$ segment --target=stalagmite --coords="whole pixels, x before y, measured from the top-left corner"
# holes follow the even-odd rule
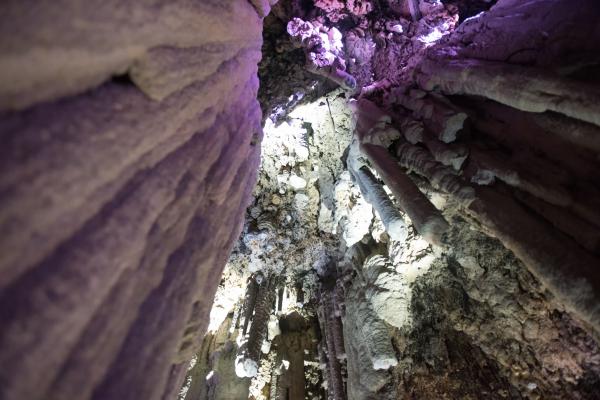
[[[358,184],[365,198],[375,209],[379,215],[389,236],[394,240],[401,241],[406,239],[408,232],[406,224],[400,213],[390,199],[382,186],[373,175],[366,167],[362,167],[357,170],[350,170]]]
[[[380,146],[365,143],[361,145],[361,151],[365,154],[384,182],[390,189],[403,210],[406,212],[418,232],[428,241],[433,244],[440,244],[442,235],[448,228],[448,224],[440,213],[414,183],[399,167],[396,161],[392,158],[387,149]]]
[[[400,165],[425,177],[430,181],[434,188],[441,190],[454,195],[463,206],[468,206],[474,199],[475,191],[469,185],[456,175],[453,170],[436,162],[432,155],[420,147],[404,142],[399,142],[396,148],[396,152]]]
[[[465,94],[485,97],[524,111],[541,113],[547,111],[553,111],[564,115],[600,126],[600,90],[585,83],[566,79],[539,69],[504,63],[471,59],[445,59],[441,62],[428,59],[420,64],[420,73],[417,78],[421,86],[426,90],[440,89],[444,94]]]

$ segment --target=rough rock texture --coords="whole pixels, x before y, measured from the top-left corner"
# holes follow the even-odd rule
[[[230,267],[285,275],[277,291],[282,304],[295,287],[300,315],[317,315],[320,330],[319,367],[316,371],[305,363],[304,398],[353,399],[598,398],[594,391],[600,378],[596,315],[598,242],[598,174],[595,78],[594,44],[570,43],[587,29],[595,38],[589,15],[581,18],[581,28],[572,22],[578,13],[565,1],[525,3],[503,0],[497,3],[478,1],[410,1],[364,2],[332,1],[282,2],[276,8],[280,26],[296,17],[309,22],[314,36],[337,30],[342,34],[345,63],[359,85],[354,92],[339,90],[314,101],[321,83],[311,82],[291,61],[304,65],[306,60],[289,48],[292,38],[277,37],[274,30],[267,29],[274,54],[261,68],[267,88],[261,99],[268,113],[262,170],[242,238],[230,260]],[[264,342],[258,376],[251,382],[250,399],[288,399],[291,378],[300,372],[290,367],[288,354],[277,338]],[[444,223],[432,234],[422,224],[432,214]],[[532,69],[533,58],[521,59],[529,47],[544,59]],[[373,7],[352,13],[348,5],[372,3]],[[528,42],[546,31],[549,41]],[[281,325],[287,313],[274,311]],[[319,392],[308,388],[316,382],[323,385]],[[290,79],[275,79],[284,70]]]
[[[234,314],[230,313],[215,330],[210,332],[205,335],[199,350],[190,363],[183,386],[179,394],[179,400],[206,400],[211,399],[220,400],[248,398],[250,379],[237,377],[235,372],[236,344],[236,330]],[[221,299],[216,298],[218,303],[222,304]],[[171,395],[172,400],[176,397]]]
[[[600,273],[599,98],[600,10],[593,0],[531,0],[338,0],[162,1],[77,4],[63,0],[26,9],[14,0],[0,6],[7,23],[1,27],[0,133],[5,141],[0,153],[0,255],[0,399],[238,399],[264,400],[369,399],[595,399],[600,382]],[[264,112],[262,125],[256,99],[261,20],[266,16],[258,98]],[[262,150],[257,188],[252,190],[260,143]]]
[[[362,87],[358,101],[349,107],[357,116],[355,142],[342,156],[349,171],[334,175],[336,201],[330,201],[321,175],[317,181],[321,204],[319,228],[332,224],[327,251],[332,262],[316,269],[321,289],[314,293],[325,311],[318,314],[322,332],[322,373],[330,398],[383,399],[390,398],[594,398],[599,375],[596,317],[597,276],[592,266],[597,260],[597,185],[598,161],[595,149],[595,91],[590,73],[573,74],[594,58],[581,58],[581,45],[571,46],[570,40],[584,32],[568,21],[573,33],[563,38],[552,7],[565,11],[565,22],[575,17],[567,2],[530,2],[523,4],[504,0],[482,15],[474,15],[490,6],[481,2],[403,2],[393,15],[384,6],[361,18],[350,17],[345,2],[317,2],[320,11],[296,15],[329,29],[335,25],[343,34],[348,68]],[[526,49],[533,24],[537,32],[545,26],[554,42],[532,46],[536,52],[545,52],[545,62],[537,65],[543,73],[494,53],[501,48]],[[442,212],[449,225],[431,240],[439,246],[431,247],[421,235],[419,215],[413,211],[418,198],[432,214]],[[355,225],[336,218],[338,204],[352,204],[349,216],[363,214],[359,206],[366,198],[379,212]],[[345,358],[338,357],[335,320],[341,315]],[[309,152],[308,164],[314,156],[337,148],[324,141]],[[399,242],[390,222],[403,220],[407,228]],[[569,53],[575,61],[566,69],[555,62]],[[516,33],[515,40],[495,41],[512,30]],[[367,97],[386,111],[365,105]],[[305,214],[303,223],[311,225],[314,214]],[[343,397],[340,393],[340,372],[345,379]],[[392,180],[402,174],[406,186]],[[588,26],[591,19],[586,15],[581,26]],[[360,140],[364,154],[356,151]],[[324,218],[331,209],[335,218]],[[404,188],[410,183],[413,196]],[[374,202],[374,188],[380,189]]]
[[[185,367],[207,326],[210,305],[233,240],[237,237],[255,178],[261,135],[257,72],[261,41],[261,20],[250,2],[239,0],[202,2],[181,0],[164,3],[129,1],[83,3],[66,0],[29,6],[19,1],[3,2],[0,47],[0,133],[2,140],[0,175],[0,272],[0,397],[4,399],[154,399],[171,398],[181,384]]]
[[[565,312],[550,305],[551,296],[520,263],[495,240],[490,239],[479,233],[465,229],[463,220],[454,219],[449,237],[450,251],[434,262],[427,273],[416,280],[412,287],[412,299],[409,306],[413,320],[408,333],[397,333],[394,337],[403,355],[400,363],[397,377],[401,381],[399,398],[407,398],[416,395],[426,398],[545,398],[559,399],[568,394],[569,398],[593,399],[600,377],[600,350],[597,343]]]

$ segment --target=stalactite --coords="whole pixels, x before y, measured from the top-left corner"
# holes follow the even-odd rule
[[[464,162],[467,159],[469,152],[466,146],[454,143],[447,144],[443,143],[427,134],[426,134],[423,142],[427,148],[438,162],[439,162],[446,166],[450,166],[457,171],[461,169]]]
[[[410,13],[413,21],[418,21],[422,17],[419,6],[419,1],[417,0],[408,0],[408,4]]]
[[[191,382],[183,400],[201,400],[207,398],[208,387],[206,383],[206,376],[210,369],[210,361],[209,359],[211,354],[214,349],[214,336],[209,332],[203,339],[200,349],[196,355],[196,363],[193,368],[188,371],[187,377]]]
[[[392,86],[391,81],[386,78],[372,83],[366,86],[363,86],[361,90],[360,95],[362,97],[373,95],[375,93],[384,91]]]
[[[598,200],[600,193],[594,186],[583,182],[587,181],[592,182],[596,179],[598,173],[594,154],[548,134],[535,123],[536,114],[523,112],[491,101],[479,102],[471,100],[460,104],[470,108],[469,113],[476,131],[487,137],[493,138],[494,142],[512,150],[513,154],[509,163],[526,172],[528,180],[537,181],[551,188],[568,187],[571,200],[567,205],[568,197],[562,195],[562,202],[550,201],[551,203],[567,206],[579,217],[600,227],[600,216]],[[479,169],[490,177],[494,176],[493,172]]]
[[[330,292],[328,293],[322,293],[323,298],[321,300],[324,306],[326,322],[326,328],[332,335],[334,347],[329,352],[333,351],[334,357],[340,360],[347,358],[346,357],[344,345],[342,324],[339,315],[336,315],[336,310],[334,294]]]
[[[423,140],[425,128],[423,123],[415,120],[411,118],[405,118],[400,125],[401,132],[407,141],[414,144],[422,142]]]
[[[588,151],[580,148],[548,133],[534,122],[536,115],[542,114],[527,113],[493,101],[461,97],[461,106],[468,107],[474,133],[485,141],[489,137],[495,144],[505,148],[512,149],[515,161],[527,159],[526,166],[530,168],[534,166],[539,166],[536,171],[553,176],[553,180],[563,184],[574,181],[578,176],[582,179],[594,179],[597,175],[597,170],[593,165],[596,157]]]
[[[468,148],[462,144],[450,143],[445,143],[436,138],[436,135],[426,128],[422,121],[419,121],[406,113],[391,111],[394,123],[399,129],[405,140],[412,144],[423,143],[433,155],[435,159],[445,165],[451,166],[456,170],[460,170],[464,162],[468,156]]]
[[[328,327],[326,329],[326,340],[328,351],[328,363],[329,367],[330,383],[334,400],[342,400],[345,398],[344,393],[344,387],[342,378],[340,361],[337,357],[334,350],[335,346],[333,334],[333,330]]]
[[[328,400],[333,399],[333,390],[331,384],[331,379],[329,365],[325,351],[324,346],[325,348],[324,341],[322,341],[318,349],[319,357],[319,361],[322,373],[323,380],[326,386]],[[321,322],[321,315],[319,315],[319,319]]]
[[[255,277],[253,276],[248,279],[248,285],[246,291],[243,307],[243,320],[242,335],[246,336],[248,327],[253,315],[255,307],[257,296],[259,289],[259,285],[256,281]]]
[[[587,148],[596,152],[600,151],[600,127],[555,113],[544,113],[540,114],[533,114],[532,117],[535,123],[545,130],[563,139],[580,146]]]
[[[434,158],[424,150],[403,142],[398,145],[397,151],[401,164],[428,178],[434,186],[455,196],[482,225],[487,232],[501,240],[506,247],[514,251],[517,256],[523,260],[537,277],[550,287],[567,306],[597,328],[600,323],[600,309],[597,295],[600,283],[594,271],[594,266],[599,264],[598,260],[570,239],[557,232],[548,232],[546,224],[538,217],[531,215],[514,201],[490,188],[478,187],[473,194],[473,188],[451,173],[452,171],[435,163]],[[559,186],[544,182],[531,175],[518,173],[482,151],[471,151],[471,155],[478,165],[485,165],[494,176],[537,197],[557,205],[566,206],[571,205],[576,206],[569,192]],[[571,230],[571,236],[575,236],[572,224],[554,212],[555,209],[545,208],[546,217],[557,224],[562,224],[564,230]],[[587,248],[595,247],[593,226],[588,233],[578,232],[579,241],[586,243]]]
[[[435,188],[454,195],[462,206],[468,206],[474,199],[475,192],[473,188],[471,187],[459,177],[455,173],[451,168],[441,165],[435,161],[432,155],[422,148],[405,142],[400,141],[396,148],[396,152],[400,165],[421,175],[427,178]]]
[[[239,329],[241,313],[242,312],[243,302],[238,301],[235,305],[234,308],[232,319],[232,323],[228,331],[229,335],[231,335],[236,331],[234,330]]]
[[[419,90],[412,90],[407,94],[403,94],[401,89],[397,89],[393,94],[393,99],[404,107],[412,111],[413,116],[418,119],[423,120],[424,124],[430,131],[435,133],[437,139],[445,143],[449,143],[455,141],[457,136],[457,132],[463,128],[467,115],[443,97],[435,97]]]
[[[315,68],[308,65],[307,69],[312,72],[328,78],[342,87],[349,90],[355,90],[357,85],[355,78],[343,69],[332,66],[327,67]]]
[[[279,392],[279,387],[278,383],[279,379],[279,375],[277,373],[277,369],[273,368],[271,372],[270,386],[269,391],[269,400],[278,400],[280,399]]]
[[[504,63],[471,59],[453,59],[443,58],[443,62],[430,59],[423,61],[420,65],[420,74],[416,77],[423,89],[428,90],[440,89],[444,94],[465,94],[485,97],[524,111],[540,113],[548,110],[600,126],[600,91],[585,83],[567,79],[532,67],[526,67]]]
[[[488,187],[477,187],[476,196],[467,211],[480,222],[487,232],[497,238],[520,259],[525,263],[531,272],[547,286],[566,307],[592,326],[596,330],[600,329],[600,278],[597,272],[597,267],[600,263],[600,259],[587,252],[568,237],[556,231],[549,230],[546,223],[528,212],[514,200]]]
[[[360,329],[362,334],[362,338],[367,349],[369,355],[372,368],[376,370],[384,370],[394,366],[398,363],[394,350],[391,344],[390,336],[387,327],[383,322],[375,313],[367,301],[362,305],[363,311],[361,314],[363,318]]]
[[[333,313],[335,316],[333,328],[335,333],[336,342],[336,350],[339,358],[346,358],[346,352],[344,343],[343,326],[342,319],[344,303],[344,294],[343,285],[344,283],[343,280],[340,282],[336,282],[336,284],[331,295]]]
[[[248,287],[247,294],[251,299],[254,295],[253,307],[254,314],[251,318],[251,323],[247,341],[243,340],[238,350],[236,360],[236,374],[240,377],[254,377],[258,371],[260,363],[261,348],[268,331],[268,325],[270,313],[274,306],[273,286],[273,277],[267,278],[261,277],[259,284],[257,279],[252,279],[258,287],[256,289]],[[248,327],[247,321],[250,319],[246,319],[243,330]],[[251,294],[256,290],[255,295]]]
[[[388,196],[382,186],[373,175],[366,167],[362,167],[356,170],[351,169],[349,162],[349,169],[359,186],[365,198],[375,209],[380,217],[387,232],[392,239],[397,241],[401,241],[406,239],[408,232],[406,225],[401,215]]]
[[[329,393],[331,398],[335,400],[341,400],[345,399],[340,360],[336,351],[340,346],[340,342],[343,349],[343,332],[335,332],[335,325],[333,321],[334,315],[329,293],[325,291],[321,291],[320,297],[319,318],[321,325],[324,338],[325,346],[327,350],[328,388]],[[336,334],[339,335],[337,339],[338,343],[336,348]]]
[[[442,235],[448,229],[448,224],[440,213],[404,172],[402,172],[397,163],[388,152],[386,148],[366,143],[361,145],[361,151],[365,154],[384,182],[390,189],[403,210],[406,212],[418,232],[429,242],[433,244],[440,244]]]
[[[533,176],[524,171],[520,171],[508,161],[504,161],[487,151],[476,149],[471,149],[471,157],[480,167],[478,168],[488,171],[496,177],[511,186],[518,188],[552,204],[560,206],[568,206],[573,203],[573,197],[566,189],[558,185],[548,182],[544,182],[539,178]]]
[[[344,332],[347,336],[348,340],[346,344],[348,353],[348,386],[356,388],[362,386],[373,393],[381,389],[389,380],[389,375],[384,371],[398,364],[398,362],[387,326],[374,310],[371,304],[370,299],[366,297],[365,288],[367,281],[355,279],[346,293],[346,313],[344,317]]]
[[[349,106],[355,114],[356,124],[355,136],[358,140],[359,143],[374,143],[387,145],[385,143],[381,143],[381,141],[389,138],[384,138],[381,136],[386,136],[384,131],[380,128],[388,126],[392,121],[391,116],[383,111],[371,101],[364,98],[362,98],[355,102],[350,102]]]
[[[267,335],[269,318],[273,304],[273,278],[264,278],[260,284],[256,298],[255,308],[249,335],[248,344],[248,357],[259,365],[262,344]]]
[[[600,254],[600,229],[587,221],[578,217],[567,209],[550,204],[536,197],[523,192],[517,192],[516,197],[522,202],[535,212],[542,216],[560,230],[573,238],[586,249],[596,254]]]

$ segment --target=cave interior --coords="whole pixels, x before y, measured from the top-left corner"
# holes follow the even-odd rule
[[[7,0],[0,8],[0,136],[0,400],[211,400],[600,399],[600,3],[594,0],[356,0],[91,1],[60,0],[30,4]]]

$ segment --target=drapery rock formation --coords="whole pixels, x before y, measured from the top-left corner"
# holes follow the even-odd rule
[[[259,400],[334,399],[597,399],[600,385],[600,157],[600,7],[592,0],[535,0],[283,0],[50,2],[29,6],[10,0],[1,5],[0,74],[0,228],[0,399],[246,399]]]
[[[3,2],[0,47],[1,166],[0,225],[0,297],[0,399],[150,399],[173,398],[179,389],[190,358],[197,350],[206,327],[213,296],[230,249],[240,231],[259,160],[261,134],[257,66],[260,56],[262,21],[255,7],[245,0],[145,2],[133,1],[85,2],[67,0],[29,5],[16,1]]]

